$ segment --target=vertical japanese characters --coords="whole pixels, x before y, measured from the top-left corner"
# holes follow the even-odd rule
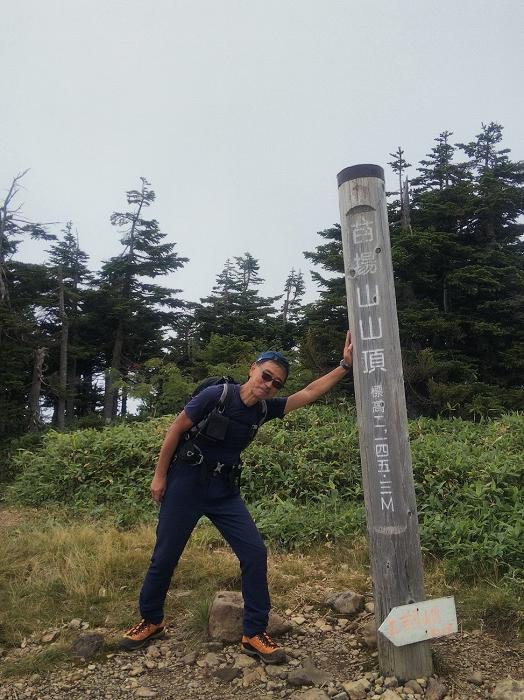
[[[381,299],[379,288],[373,278],[377,273],[381,250],[377,245],[373,212],[360,212],[353,217],[349,227],[353,252],[351,263],[350,275],[355,281],[355,293],[357,306],[360,311],[358,322],[358,336],[360,341],[362,369],[363,374],[374,376],[366,399],[371,410],[373,433],[373,455],[374,465],[378,477],[380,505],[382,511],[395,511],[390,465],[387,420],[387,410],[383,382],[387,371],[383,338],[383,324],[380,307]]]

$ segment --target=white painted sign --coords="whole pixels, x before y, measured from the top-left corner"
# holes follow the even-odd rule
[[[445,597],[392,608],[388,615],[379,628],[381,633],[396,646],[402,646],[434,638],[456,633],[458,629],[454,597]]]

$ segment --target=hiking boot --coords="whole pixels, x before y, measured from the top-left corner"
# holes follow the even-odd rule
[[[257,657],[269,664],[278,664],[287,662],[287,656],[283,649],[276,644],[269,636],[266,632],[262,632],[251,637],[243,636],[241,642],[241,647],[243,652],[253,657]]]
[[[120,642],[120,647],[126,650],[133,650],[141,648],[145,646],[151,641],[164,636],[165,632],[165,628],[163,621],[157,624],[142,619],[141,621],[125,632]]]

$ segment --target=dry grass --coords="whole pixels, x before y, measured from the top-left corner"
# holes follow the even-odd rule
[[[137,595],[148,564],[154,540],[154,527],[140,526],[128,531],[121,531],[104,522],[76,521],[49,512],[19,511],[2,515],[3,535],[0,542],[0,646],[19,646],[24,637],[63,625],[75,617],[89,622],[91,627],[102,626],[116,632],[136,620]],[[362,536],[351,543],[311,547],[307,553],[271,552],[269,570],[270,587],[274,608],[297,610],[304,604],[320,605],[327,591],[350,588],[369,595],[371,588],[368,569],[366,540]],[[204,521],[195,532],[180,562],[167,602],[167,620],[177,617],[177,623],[187,630],[188,638],[201,636],[205,629],[209,604],[215,591],[222,589],[240,589],[239,563],[214,528]],[[472,612],[471,626],[479,626],[479,608],[486,609],[486,584],[475,587],[453,587],[448,584],[438,561],[426,561],[426,591],[428,596],[456,595],[458,600],[468,600],[462,610],[463,615]],[[498,590],[494,590],[498,601],[488,609],[500,619],[508,613],[507,598]],[[36,665],[49,661],[55,652],[49,650],[39,659],[35,658]],[[58,659],[64,655],[57,649]]]
[[[3,518],[4,534],[0,544],[0,644],[17,645],[29,634],[61,625],[76,617],[89,621],[90,625],[120,629],[136,618],[136,599],[154,542],[154,529],[150,526],[140,526],[128,531],[121,531],[106,523],[86,521],[72,521],[52,513],[29,511]],[[269,575],[274,605],[279,608],[297,607],[306,602],[320,602],[326,589],[346,587],[368,590],[365,543],[357,539],[354,548],[329,548],[320,546],[308,553],[271,553]],[[195,532],[182,558],[175,575],[175,584],[168,595],[167,608],[169,618],[183,610],[194,609],[195,627],[206,616],[203,612],[217,589],[239,589],[240,574],[237,560],[213,527],[204,522]]]
[[[4,643],[15,644],[32,631],[56,625],[74,617],[90,620],[91,624],[108,624],[107,615],[121,621],[124,609],[128,607],[128,591],[134,590],[147,563],[153,539],[152,529],[143,527],[131,532],[122,532],[97,523],[64,523],[52,518],[40,518],[33,516],[11,528],[6,527],[0,545],[0,606],[2,611],[1,630]]]

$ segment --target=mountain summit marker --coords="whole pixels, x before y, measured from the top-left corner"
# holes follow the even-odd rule
[[[375,164],[349,166],[338,174],[339,198],[349,321],[354,349],[353,367],[365,504],[377,626],[381,625],[393,608],[424,601],[423,573],[409,441],[390,243],[383,169]],[[433,671],[430,646],[425,640],[398,647],[380,633],[377,640],[381,674],[405,679],[431,675]]]

